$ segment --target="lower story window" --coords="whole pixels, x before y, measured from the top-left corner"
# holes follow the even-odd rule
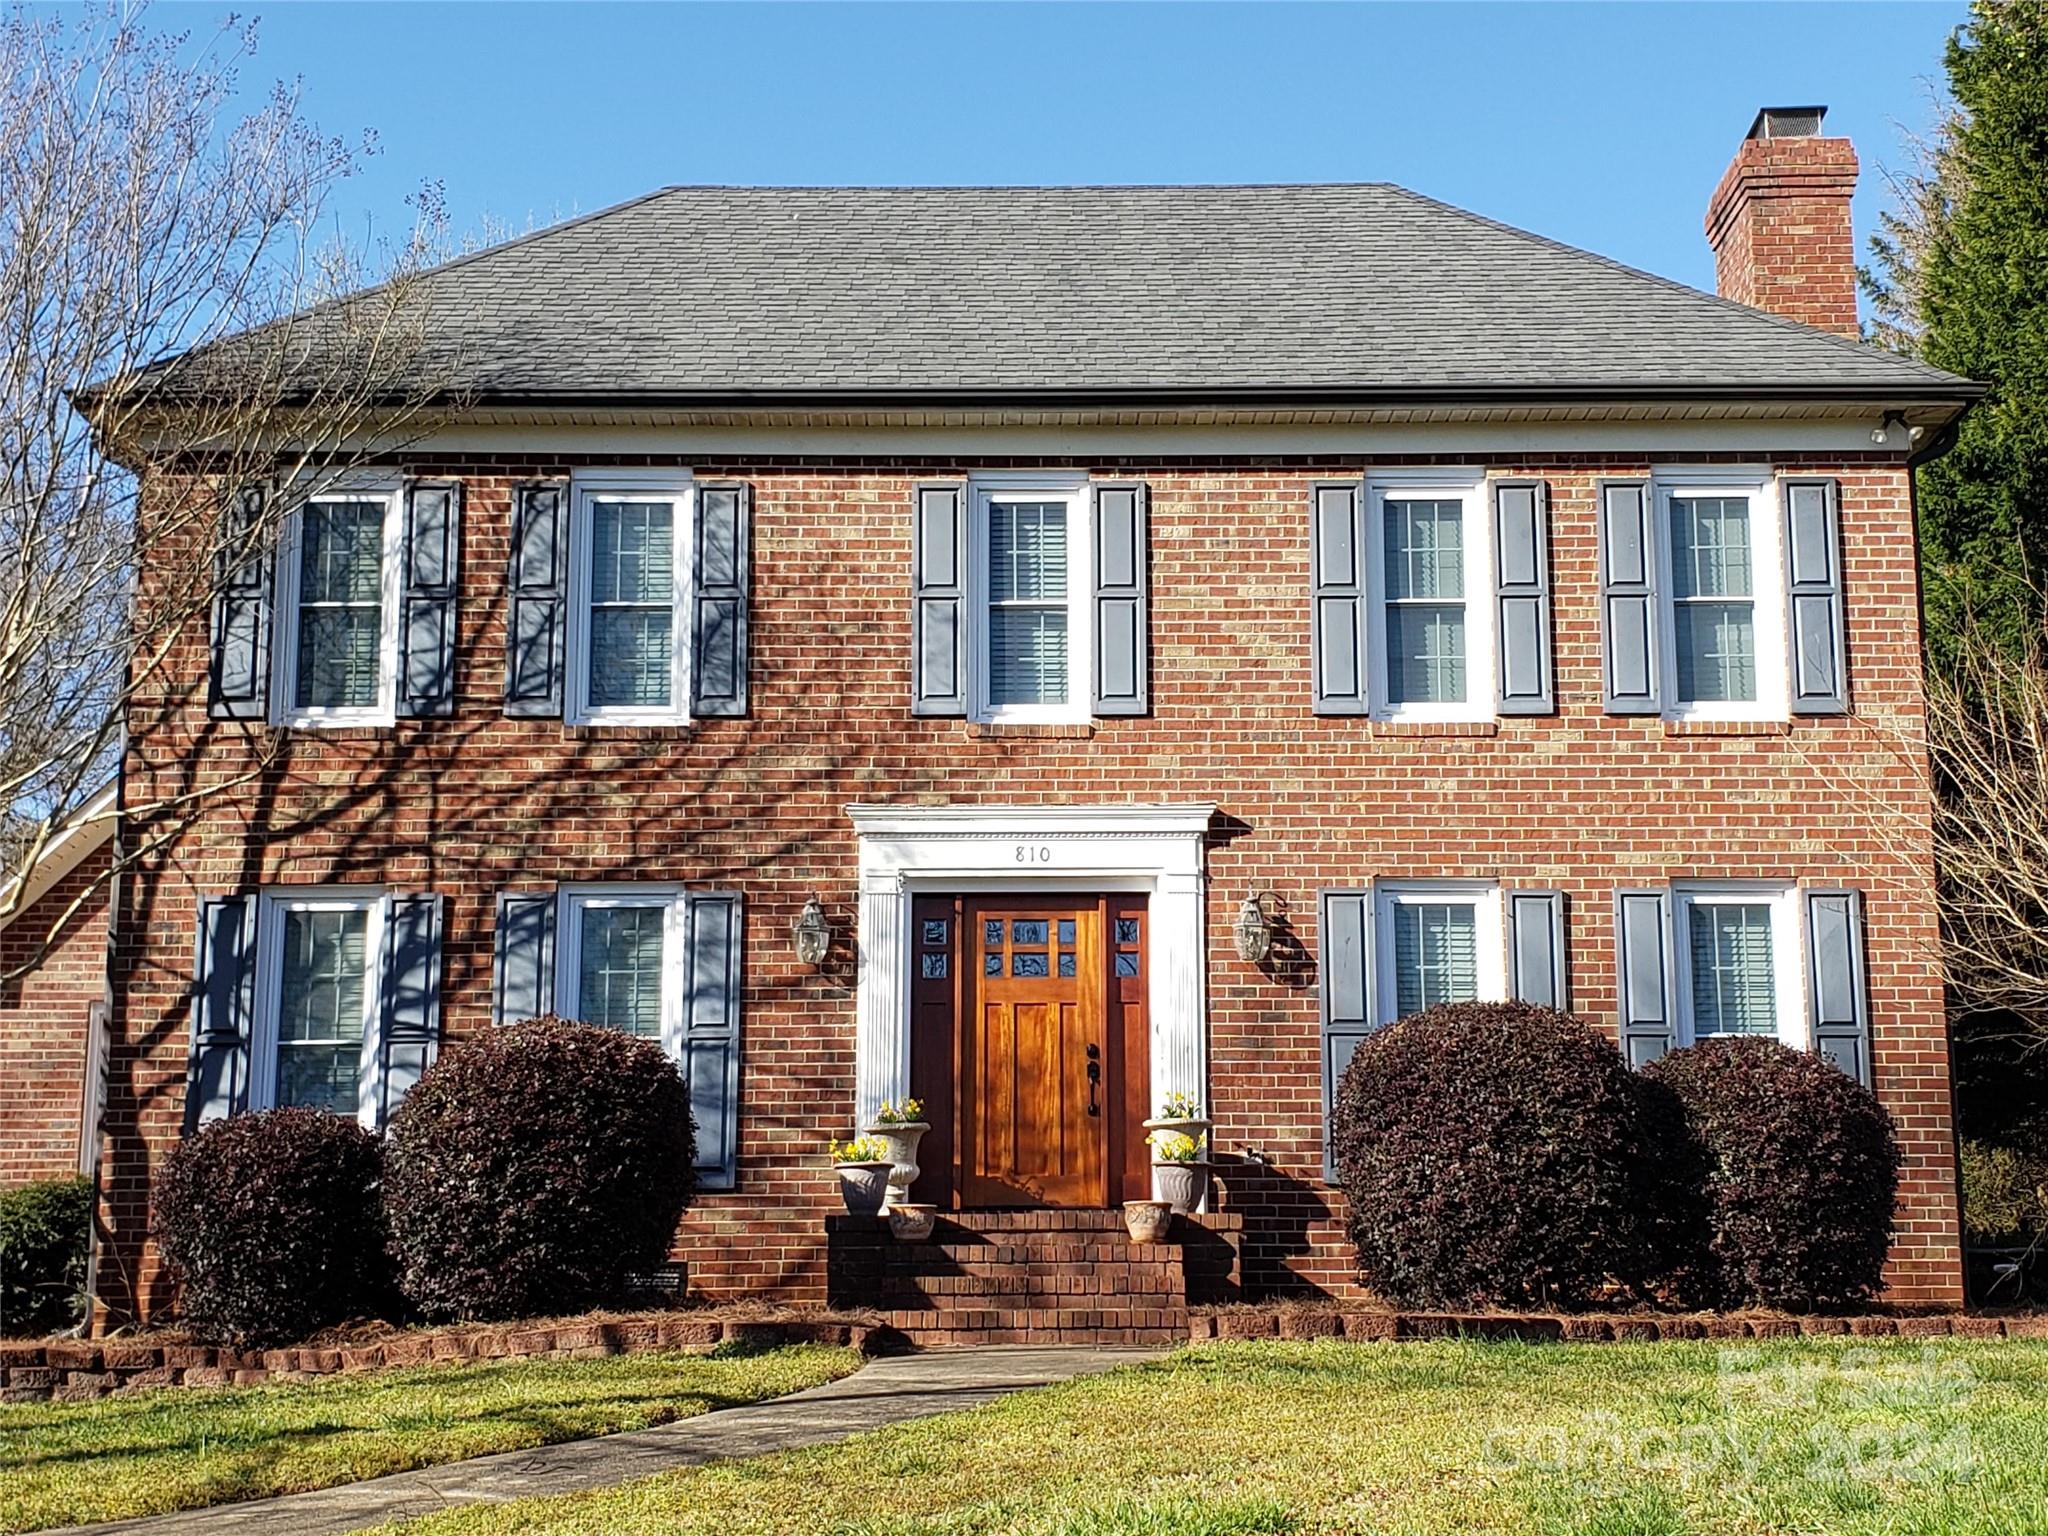
[[[1386,885],[1379,890],[1378,936],[1381,1005],[1387,1022],[1447,1003],[1500,999],[1504,994],[1503,934],[1499,891],[1494,887]]]
[[[557,1011],[565,1016],[670,1044],[675,1032],[672,1022],[679,1017],[681,987],[680,892],[642,888],[630,891],[572,891],[567,893],[562,956],[558,971]]]
[[[1800,950],[1795,893],[1789,888],[1777,889],[1681,890],[1676,894],[1678,980],[1682,1012],[1691,1039],[1753,1035],[1778,1038],[1795,1045],[1803,1044]]]
[[[260,1014],[268,1060],[257,1063],[251,1107],[306,1107],[353,1116],[372,1126],[377,1120],[381,991],[381,955],[385,898],[381,892],[269,896],[270,919],[261,926],[270,952],[258,975],[269,980]]]

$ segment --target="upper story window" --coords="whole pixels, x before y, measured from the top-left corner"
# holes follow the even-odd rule
[[[1372,712],[1383,719],[1491,719],[1495,706],[1491,541],[1482,478],[1470,471],[1380,473],[1369,478],[1365,533],[1372,612]]]
[[[1082,722],[1090,718],[1091,564],[1086,480],[1076,477],[987,477],[974,480],[969,543],[974,666],[971,715],[986,721]]]
[[[689,691],[687,575],[693,488],[687,472],[666,471],[650,476],[615,471],[578,477],[574,484],[568,650],[568,717],[572,722],[675,723],[687,720]]]
[[[1667,712],[1679,718],[1782,718],[1787,714],[1785,614],[1777,496],[1769,478],[1730,478],[1725,472],[1673,473],[1658,481],[1668,598],[1662,606]]]
[[[374,1128],[382,1095],[378,1078],[385,898],[381,891],[349,890],[265,894],[257,972],[259,996],[250,1107],[309,1107],[358,1118]]]
[[[280,553],[275,720],[297,726],[389,723],[395,716],[399,642],[398,585],[402,533],[401,498],[397,484],[344,485],[308,498],[285,522]]]
[[[1726,1035],[1762,1035],[1799,1048],[1807,1045],[1803,1004],[1801,942],[1796,890],[1788,887],[1680,887],[1675,890],[1673,916],[1682,1040],[1697,1040]]]

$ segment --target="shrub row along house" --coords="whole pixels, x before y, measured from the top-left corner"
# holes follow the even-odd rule
[[[443,1043],[550,1010],[661,1039],[691,1084],[702,1189],[675,1249],[704,1295],[858,1299],[833,1279],[827,1139],[909,1093],[929,1106],[918,1192],[974,1231],[1079,1254],[1148,1183],[1141,1122],[1171,1093],[1191,1094],[1212,1116],[1221,1263],[1252,1292],[1356,1285],[1325,1157],[1330,1086],[1366,1032],[1435,1001],[1523,997],[1608,1022],[1633,1064],[1715,1033],[1775,1035],[1871,1084],[1897,1121],[1904,1168],[1889,1294],[1911,1304],[1960,1299],[1957,1213],[1922,755],[1912,461],[1939,449],[1974,385],[1857,343],[1849,207],[1856,157],[1810,110],[1762,113],[1710,205],[1723,297],[1710,297],[1385,185],[921,190],[674,188],[451,264],[427,283],[454,402],[413,442],[294,503],[276,548],[242,564],[183,650],[186,690],[139,704],[123,771],[136,807],[190,785],[227,785],[161,839],[120,889],[103,1147],[100,1304],[108,1317],[160,1314],[170,1299],[146,1235],[151,1166],[192,1125],[266,1105],[318,1105],[380,1125]],[[1020,1282],[1004,1293],[1035,1322],[1102,1301]],[[798,959],[791,928],[813,898],[831,936],[818,964]]]

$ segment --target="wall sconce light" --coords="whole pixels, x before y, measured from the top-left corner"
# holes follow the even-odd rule
[[[806,903],[791,929],[796,956],[801,964],[816,967],[823,961],[831,946],[832,930],[817,896],[812,896]]]
[[[1275,929],[1281,910],[1281,900],[1271,891],[1247,894],[1240,909],[1233,931],[1238,954],[1248,963],[1259,964],[1271,954]]]
[[[1909,426],[1903,413],[1898,411],[1889,411],[1884,414],[1878,427],[1871,431],[1871,442],[1879,446],[1910,447],[1915,432]]]

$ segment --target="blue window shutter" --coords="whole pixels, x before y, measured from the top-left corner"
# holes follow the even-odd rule
[[[1786,481],[1785,494],[1790,653],[1791,713],[1803,715],[1838,714],[1848,709],[1838,484],[1832,479]]]
[[[1148,513],[1147,487],[1141,483],[1098,483],[1094,488],[1095,587],[1093,604],[1095,635],[1093,713],[1099,716],[1141,716],[1149,710]]]
[[[1372,996],[1375,963],[1372,932],[1372,896],[1369,889],[1331,889],[1320,892],[1319,919],[1322,952],[1319,965],[1322,1060],[1324,1178],[1334,1181],[1336,1172],[1333,1138],[1335,1105],[1341,1080],[1356,1048],[1374,1028]]]
[[[1640,1068],[1666,1054],[1675,1044],[1675,983],[1673,970],[1671,900],[1668,890],[1621,890],[1616,893],[1617,990],[1620,1044],[1631,1066]]]
[[[200,905],[191,1022],[192,1034],[185,1113],[185,1133],[245,1110],[250,1100],[250,1039],[254,1008],[258,898],[254,894],[203,899]]]
[[[701,717],[743,717],[748,710],[751,487],[741,483],[703,483],[698,488],[691,596],[693,613],[691,714]]]
[[[1362,483],[1356,481],[1319,484],[1312,488],[1311,519],[1312,645],[1312,709],[1320,715],[1362,715],[1368,708],[1368,656]]]
[[[1606,714],[1655,714],[1662,710],[1658,647],[1659,553],[1652,494],[1647,481],[1602,481],[1598,487],[1604,664],[1603,704]]]
[[[700,1187],[713,1190],[732,1190],[736,1182],[739,1119],[742,974],[742,932],[741,897],[731,893],[707,893],[686,898],[687,952],[681,1071],[690,1088],[692,1112],[696,1123],[697,1169]]]
[[[207,708],[210,718],[260,720],[268,717],[271,625],[272,540],[265,519],[266,491],[259,486],[241,489],[224,515],[216,564],[216,587],[212,604]]]
[[[1563,892],[1554,890],[1512,890],[1505,893],[1510,996],[1538,1006],[1566,1011],[1570,1008],[1567,956],[1566,898]]]
[[[919,485],[914,492],[913,560],[913,714],[920,716],[965,716],[967,708],[968,620],[966,609],[968,544],[967,487],[963,481]]]
[[[1548,540],[1548,485],[1540,481],[1501,481],[1494,486],[1498,677],[1497,709],[1503,714],[1546,714],[1554,711],[1551,644],[1552,627]]]
[[[559,718],[563,713],[568,549],[567,530],[569,487],[561,481],[520,486],[515,493],[508,582],[507,641],[504,714],[515,717]]]
[[[553,891],[541,892],[501,892],[497,899],[494,936],[494,1024],[505,1025],[554,1012],[555,975],[556,897]]]
[[[386,915],[382,972],[379,1126],[386,1125],[403,1098],[433,1062],[439,1043],[442,958],[442,898],[433,892],[392,896]]]
[[[453,713],[460,533],[463,491],[461,482],[411,482],[406,489],[397,714],[415,717],[445,716]]]
[[[1866,983],[1861,892],[1853,890],[1813,890],[1806,894],[1808,936],[1810,1021],[1815,1050],[1866,1087],[1873,1087],[1871,1032]]]

